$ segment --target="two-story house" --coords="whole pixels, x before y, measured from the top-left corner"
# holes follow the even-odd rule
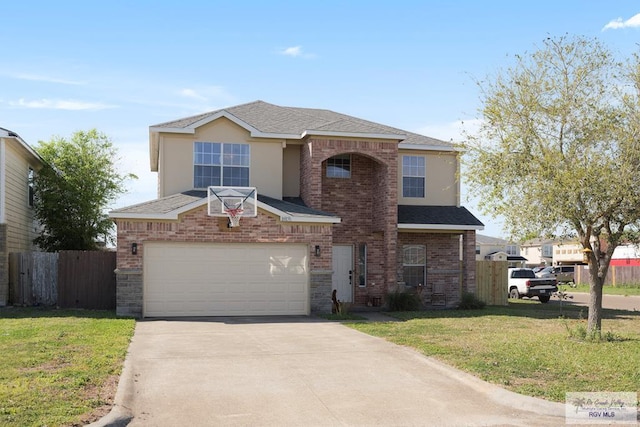
[[[149,127],[151,170],[158,172],[158,199],[110,212],[117,225],[117,311],[120,315],[153,316],[305,314],[330,311],[334,289],[338,299],[361,308],[382,306],[388,293],[398,289],[417,292],[427,309],[430,305],[455,306],[463,291],[475,292],[475,232],[484,225],[460,204],[459,153],[450,143],[327,110],[285,107],[257,101]],[[209,186],[256,187],[256,217],[242,217],[238,227],[229,227],[228,219],[209,216]]]
[[[0,306],[6,305],[9,300],[9,253],[30,251],[35,249],[33,241],[37,235],[38,227],[34,220],[33,205],[33,189],[31,179],[34,173],[40,169],[43,161],[39,155],[16,133],[0,127]]]
[[[520,246],[510,241],[504,239],[478,234],[476,234],[476,260],[507,261],[510,267],[521,267],[526,263],[528,259],[520,254]]]

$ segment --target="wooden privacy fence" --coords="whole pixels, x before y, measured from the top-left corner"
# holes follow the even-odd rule
[[[10,290],[10,303],[17,305],[56,305],[61,308],[110,309],[115,309],[116,303],[116,283],[115,278],[116,256],[115,252],[90,251],[62,251],[58,253],[47,253],[35,252],[10,254],[9,276]]]
[[[476,261],[476,296],[489,305],[508,305],[508,287],[507,283],[508,273],[508,261],[491,261],[483,260],[481,261]]]
[[[58,265],[58,253],[29,252],[31,253],[9,253],[9,275],[10,303],[29,306],[36,305],[55,305],[57,302],[57,286],[56,288]]]
[[[630,284],[640,284],[640,266],[610,266],[605,281],[605,286],[618,286]],[[590,275],[588,266],[584,265],[577,265],[575,268],[574,275],[575,283],[580,284],[590,284]]]

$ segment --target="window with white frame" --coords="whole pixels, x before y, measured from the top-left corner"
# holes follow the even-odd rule
[[[518,255],[518,246],[516,245],[507,245],[506,248],[506,253],[509,255],[514,255],[512,256]]]
[[[413,286],[424,285],[426,278],[426,247],[423,245],[403,245],[403,280],[407,286]]]
[[[348,154],[331,157],[327,161],[326,176],[332,178],[350,178],[351,174],[351,156]]]
[[[403,156],[402,161],[402,191],[403,197],[411,197],[420,198],[425,197],[425,178],[426,174],[425,161],[425,157],[421,156]]]
[[[206,188],[209,186],[249,186],[250,149],[249,144],[204,142],[194,142],[194,188]]]

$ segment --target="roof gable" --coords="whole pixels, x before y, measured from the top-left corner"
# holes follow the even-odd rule
[[[10,130],[0,127],[0,138],[11,140],[16,142],[19,147],[23,150],[28,153],[29,157],[41,164],[45,162],[40,155],[27,143],[16,133]]]

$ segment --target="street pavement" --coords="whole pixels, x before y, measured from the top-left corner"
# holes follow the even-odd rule
[[[603,308],[607,309],[624,310],[640,312],[640,296],[607,295],[603,295]],[[588,306],[590,297],[589,293],[573,292],[569,288],[566,292],[573,297],[567,301],[575,305]]]

